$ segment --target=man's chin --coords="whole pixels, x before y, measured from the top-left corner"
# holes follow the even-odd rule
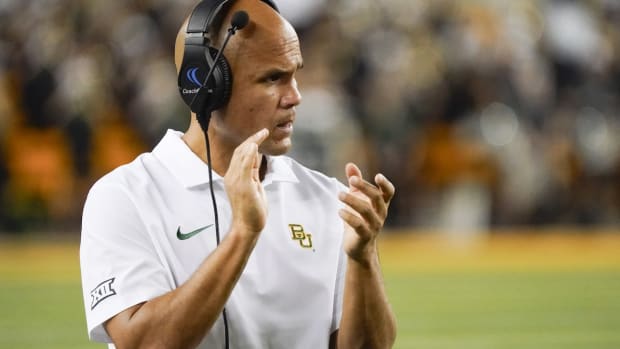
[[[265,142],[260,146],[259,151],[264,154],[272,156],[276,156],[285,154],[291,149],[292,143],[290,138],[287,138],[276,142],[268,140],[270,143]]]

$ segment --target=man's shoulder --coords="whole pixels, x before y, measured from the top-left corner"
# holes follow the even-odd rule
[[[149,176],[146,163],[152,160],[152,153],[144,153],[141,154],[129,163],[121,165],[104,175],[95,182],[90,190],[91,193],[100,189],[112,187],[123,188],[129,190],[135,187],[136,183],[147,181]]]
[[[162,158],[162,154],[173,153],[175,149],[171,149],[175,143],[174,140],[183,134],[170,128],[155,147],[149,152],[145,152],[139,155],[131,162],[121,165],[104,175],[95,183],[94,187],[109,185],[132,186],[137,182],[152,181],[154,178],[162,176],[162,170],[166,166],[162,166],[162,162],[166,162]]]

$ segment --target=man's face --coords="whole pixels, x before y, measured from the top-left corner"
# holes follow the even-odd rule
[[[221,109],[215,122],[216,134],[227,144],[234,148],[252,134],[263,128],[267,128],[270,134],[259,149],[262,154],[279,155],[287,152],[292,144],[291,139],[295,117],[295,107],[302,101],[295,78],[296,71],[302,67],[302,58],[298,38],[292,27],[287,23],[281,22],[270,28],[253,28],[262,31],[259,35],[253,35],[249,38],[237,37],[237,46],[229,61],[233,74],[233,85],[231,98],[227,106]]]

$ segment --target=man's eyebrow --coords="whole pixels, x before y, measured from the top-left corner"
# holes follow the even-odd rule
[[[277,68],[271,68],[266,70],[260,75],[265,76],[270,76],[276,74],[285,74],[290,72],[288,71],[283,69]]]
[[[294,72],[294,70],[292,69],[287,69],[277,68],[273,67],[275,68],[270,68],[264,71],[261,75],[264,76],[269,76],[275,74],[290,74]],[[296,70],[304,69],[303,68],[304,66],[302,61],[298,65],[297,63]]]

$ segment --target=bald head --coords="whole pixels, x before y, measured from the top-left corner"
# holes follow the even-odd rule
[[[215,23],[216,33],[209,34],[212,46],[217,48],[221,47],[227,33],[233,15],[238,11],[242,10],[248,13],[249,17],[248,25],[231,38],[225,50],[224,54],[233,68],[240,55],[250,55],[260,53],[255,51],[262,46],[268,51],[270,46],[274,46],[290,40],[297,40],[297,36],[293,27],[271,7],[262,1],[258,0],[238,0],[233,3],[219,23]],[[183,60],[184,46],[189,16],[182,25],[177,35],[175,45],[175,64],[178,72]]]

